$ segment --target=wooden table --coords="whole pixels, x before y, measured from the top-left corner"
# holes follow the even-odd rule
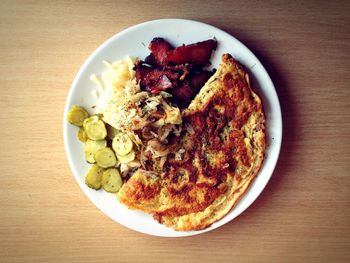
[[[154,1],[1,1],[0,6],[0,86],[1,92],[0,171],[0,262],[258,262],[350,262],[350,9],[350,1],[216,1]],[[80,66],[91,52],[110,36],[130,26],[144,21],[169,17],[189,18],[212,24],[230,33],[247,45],[265,65],[277,88],[283,112],[284,136],[280,159],[270,182],[264,192],[252,206],[234,221],[214,231],[198,236],[183,238],[160,238],[144,235],[125,228],[108,218],[91,203],[79,188],[69,169],[63,146],[62,129],[63,108],[70,85]]]

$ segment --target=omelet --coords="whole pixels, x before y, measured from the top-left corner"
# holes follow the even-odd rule
[[[182,133],[177,142],[176,147],[180,154],[169,154],[164,165],[164,169],[160,172],[139,169],[133,175],[122,187],[118,193],[117,197],[120,202],[130,208],[150,213],[160,223],[179,231],[199,230],[207,227],[224,217],[235,205],[247,190],[261,168],[264,159],[266,147],[265,117],[261,99],[250,86],[249,76],[240,64],[230,54],[224,54],[220,65],[215,73],[206,83],[182,114]]]

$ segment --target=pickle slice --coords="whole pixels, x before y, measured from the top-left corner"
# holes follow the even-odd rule
[[[80,127],[78,133],[77,132],[77,136],[79,140],[79,141],[83,142],[83,143],[87,141],[88,138],[83,127]]]
[[[67,118],[68,122],[74,125],[79,127],[83,125],[84,120],[89,117],[89,115],[87,111],[82,107],[81,106],[73,105],[68,113]]]
[[[101,140],[105,138],[107,134],[107,129],[106,131],[105,123],[97,116],[91,116],[83,122],[83,126],[86,133],[89,139],[94,140]]]
[[[92,166],[88,172],[85,177],[85,182],[87,186],[93,189],[97,190],[101,188],[102,175],[105,170],[105,169],[102,168],[95,164],[95,165]]]
[[[120,163],[125,164],[126,164],[134,160],[135,158],[135,152],[133,149],[132,151],[125,155],[118,155],[117,153],[117,157],[120,162]]]
[[[126,155],[131,151],[133,147],[133,143],[129,136],[125,133],[121,133],[123,132],[119,133],[114,137],[112,144],[112,147],[116,154],[119,155]]]
[[[118,192],[121,187],[123,183],[122,179],[118,170],[114,168],[110,168],[110,169],[105,170],[102,175],[102,178],[101,183],[104,190],[111,193],[115,193]]]
[[[87,139],[85,143],[84,144],[84,148],[85,158],[87,162],[91,163],[95,163],[94,154],[100,149],[106,147],[107,143],[106,144],[106,140],[100,140],[96,141],[88,139]]]
[[[108,147],[104,147],[96,151],[94,158],[96,162],[99,166],[103,168],[107,168],[115,166],[117,161],[116,156],[112,149]]]

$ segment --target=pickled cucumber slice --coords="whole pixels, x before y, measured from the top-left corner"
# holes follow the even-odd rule
[[[126,164],[134,160],[135,158],[135,152],[133,149],[132,151],[125,155],[118,155],[117,153],[117,157],[120,162],[120,163],[125,164]]]
[[[105,123],[97,116],[92,116],[87,119],[84,120],[83,125],[85,131],[89,139],[94,140],[101,140],[105,138],[107,134],[107,129],[106,131]]]
[[[88,122],[97,121],[100,119],[98,115],[94,115],[90,116],[90,117],[85,119],[83,123],[84,128]]]
[[[102,168],[95,164],[95,165],[92,166],[88,172],[85,177],[85,182],[87,186],[93,189],[97,190],[101,188],[102,175],[105,170],[105,169]]]
[[[113,140],[112,145],[113,150],[114,150],[117,155],[126,155],[131,151],[133,147],[133,143],[129,136],[125,133],[121,133],[118,133]]]
[[[79,127],[83,125],[84,120],[89,117],[89,115],[87,111],[83,108],[81,106],[73,105],[68,113],[67,118],[68,122],[74,125]]]
[[[88,138],[83,127],[80,127],[79,132],[78,130],[77,136],[80,141],[84,143],[85,142],[86,142]]]
[[[118,170],[114,168],[110,168],[110,169],[105,170],[102,175],[102,178],[101,183],[104,190],[111,193],[115,193],[118,192],[121,187],[123,183],[121,176]]]
[[[87,139],[85,143],[84,144],[84,148],[85,158],[87,162],[91,163],[95,163],[95,159],[94,156],[97,151],[102,148],[106,147],[107,143],[106,140],[100,140],[96,141],[88,139]]]
[[[99,166],[103,168],[107,168],[115,166],[117,161],[116,156],[112,149],[108,147],[104,147],[96,151],[94,158],[96,162]]]

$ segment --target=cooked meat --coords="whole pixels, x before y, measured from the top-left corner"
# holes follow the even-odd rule
[[[166,63],[171,64],[180,64],[191,63],[203,66],[209,64],[209,60],[212,53],[217,47],[217,41],[213,39],[208,40],[188,45],[183,45],[172,50],[167,52]]]
[[[183,82],[182,84],[175,87],[170,91],[173,96],[173,98],[172,102],[179,106],[181,108],[185,108],[190,102],[194,97],[196,95],[196,91],[186,82]]]
[[[150,51],[151,49],[151,54],[144,60],[148,63],[155,66],[165,66],[167,63],[166,59],[169,51],[174,49],[169,42],[162,38],[155,38],[150,42],[149,47]]]
[[[163,38],[155,38],[150,42],[149,47],[151,54],[146,58],[145,62],[140,61],[135,68],[137,81],[140,82],[141,89],[146,90],[154,94],[158,93],[165,90],[173,95],[173,102],[182,108],[186,107],[213,73],[202,68],[203,66],[208,65],[212,51],[216,49],[217,45],[216,40],[208,40],[175,48]]]
[[[169,92],[173,95],[173,102],[181,108],[184,108],[188,106],[188,105],[199,91],[204,85],[213,73],[212,71],[208,71],[204,70],[202,71],[197,71],[190,74],[184,82],[181,82],[181,84],[173,87]]]
[[[212,52],[216,49],[217,45],[217,41],[213,39],[208,40],[192,44],[180,46],[174,49],[171,44],[162,38],[154,38],[149,45],[149,49],[151,50],[151,54],[146,58],[146,62],[152,65],[159,66],[175,65],[179,65],[188,63],[203,66],[209,64],[209,60]]]
[[[180,74],[174,71],[169,70],[165,69],[154,68],[146,65],[141,62],[137,63],[135,68],[137,81],[140,82],[140,85],[143,90],[146,90],[152,93],[158,93],[163,90],[169,89],[175,85],[180,76]]]
[[[193,73],[190,74],[188,78],[189,83],[191,86],[195,91],[197,93],[198,90],[203,87],[206,82],[214,72],[212,71],[202,70],[204,71],[197,71]]]

